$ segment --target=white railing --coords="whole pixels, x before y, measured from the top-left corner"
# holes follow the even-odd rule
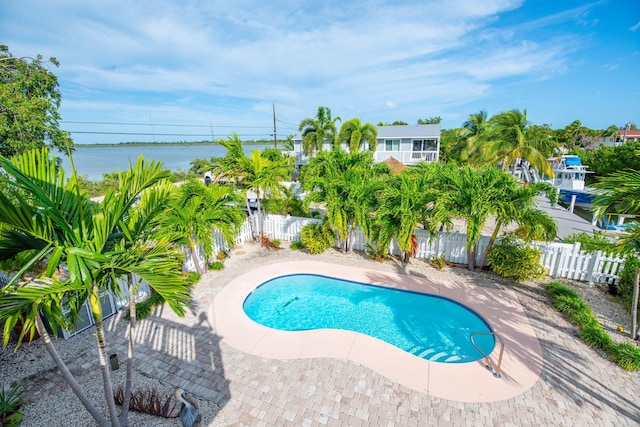
[[[392,157],[401,162],[408,165],[413,165],[419,163],[420,161],[433,162],[438,161],[438,150],[432,151],[376,151],[374,154],[374,159],[378,162],[384,161]]]
[[[590,253],[581,250],[579,243],[569,244],[550,242],[534,242],[530,244],[541,252],[540,264],[546,271],[548,276],[603,284],[616,283],[624,266],[625,259],[618,255],[611,255],[600,252]],[[460,233],[439,232],[433,239],[428,231],[417,229],[415,233],[418,240],[417,258],[428,259],[439,257],[456,264],[467,264],[466,241],[466,234]],[[318,219],[273,215],[267,215],[264,221],[264,232],[269,238],[285,241],[300,241],[300,229],[306,224],[322,222]],[[358,226],[354,232],[353,250],[366,250],[375,244],[367,240],[362,230]],[[248,218],[243,225],[235,243],[241,244],[252,239]],[[230,250],[218,233],[214,233],[214,252]],[[477,263],[488,244],[490,237],[482,235],[476,249]],[[401,253],[395,240],[390,245],[389,254],[397,255]],[[256,218],[259,227],[260,221]]]

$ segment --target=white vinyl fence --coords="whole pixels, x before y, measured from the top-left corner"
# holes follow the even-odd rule
[[[624,265],[625,259],[617,255],[611,255],[600,252],[590,253],[581,250],[579,243],[569,244],[550,242],[534,242],[530,244],[542,253],[540,263],[550,276],[556,278],[566,278],[581,281],[604,284],[616,283]],[[439,232],[432,240],[429,231],[419,229],[415,231],[418,240],[417,258],[428,259],[439,257],[453,263],[467,264],[466,243],[466,234],[461,233]],[[319,219],[274,215],[267,215],[263,220],[265,234],[270,238],[285,241],[300,241],[300,228],[310,223],[322,223]],[[353,250],[367,250],[374,243],[367,240],[362,230],[358,227],[355,231]],[[241,244],[252,239],[248,217],[236,238],[235,245]],[[214,233],[214,252],[231,250],[218,233]],[[490,241],[490,236],[481,236],[476,252],[478,261]],[[400,255],[400,251],[394,239],[389,249],[389,254]],[[193,270],[193,266],[189,257],[186,257],[185,270]],[[259,230],[260,220],[256,217]]]

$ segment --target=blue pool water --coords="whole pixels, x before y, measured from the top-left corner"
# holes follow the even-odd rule
[[[318,275],[296,274],[276,278],[262,284],[247,297],[244,303],[244,310],[251,319],[264,326],[287,331],[296,331],[328,328],[348,330],[362,333],[382,340],[419,357],[432,361],[452,363],[463,363],[480,359],[484,356],[471,345],[470,336],[473,331],[492,331],[487,323],[476,313],[460,304],[445,298],[348,281]],[[488,354],[494,349],[495,342],[492,336],[479,335],[474,338],[476,343]]]

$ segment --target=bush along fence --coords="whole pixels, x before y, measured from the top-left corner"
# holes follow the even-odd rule
[[[601,284],[613,284],[617,282],[624,266],[624,257],[597,252],[587,252],[580,249],[580,243],[570,244],[551,242],[533,242],[529,244],[541,252],[540,263],[549,276],[557,279],[562,278]],[[426,259],[441,258],[448,262],[459,264],[467,264],[466,241],[466,234],[454,232],[440,232],[432,239],[428,231],[417,229],[414,233],[418,239],[418,247],[416,258]],[[283,241],[300,241],[300,231],[304,225],[323,222],[319,219],[274,215],[267,215],[263,220],[265,236]],[[366,250],[376,244],[367,240],[362,230],[358,227],[354,232],[353,250]],[[236,245],[253,240],[248,219],[242,226],[235,241]],[[221,251],[228,252],[230,249],[218,233],[214,233],[214,253]],[[477,247],[477,263],[489,242],[490,236],[482,236]],[[388,251],[390,255],[401,255],[400,251],[394,239]],[[195,268],[186,256],[185,270],[191,271]]]

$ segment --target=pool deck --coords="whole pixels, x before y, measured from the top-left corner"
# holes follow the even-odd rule
[[[204,426],[410,426],[636,426],[640,424],[640,374],[623,371],[580,340],[578,330],[551,306],[545,291],[537,284],[512,285],[483,273],[470,273],[460,267],[437,271],[418,259],[405,266],[393,261],[377,263],[360,254],[342,254],[332,251],[314,256],[290,250],[270,251],[253,244],[243,244],[225,262],[225,270],[208,272],[193,290],[193,304],[184,317],[177,317],[167,306],[158,308],[152,316],[140,322],[136,336],[137,370],[168,385],[181,388],[216,405],[220,409],[203,414]],[[373,358],[372,362],[350,360],[346,357],[320,357],[285,359],[260,356],[236,348],[242,337],[233,342],[225,319],[216,312],[226,310],[217,297],[236,280],[256,269],[276,269],[275,265],[285,262],[301,263],[320,260],[327,267],[323,274],[330,275],[339,270],[368,271],[368,281],[377,282],[376,277],[398,277],[420,286],[439,285],[442,292],[471,292],[463,302],[473,306],[497,328],[531,328],[542,352],[542,358],[532,357],[534,343],[521,346],[508,342],[505,352],[516,352],[505,357],[503,379],[493,379],[481,365],[475,366],[478,376],[452,379],[456,372],[441,371],[446,380],[437,382],[429,364],[428,392],[419,391],[379,372],[376,365],[400,365],[397,352],[389,357],[377,353],[383,346],[371,347],[364,356]],[[58,372],[52,371],[31,380],[31,399],[35,400],[68,389]],[[99,375],[93,344],[90,350],[66,362],[80,380],[89,375]],[[479,298],[503,294],[506,309],[492,313],[474,305],[474,293]],[[482,401],[494,387],[513,387],[513,397],[495,401]],[[127,340],[123,337],[109,341],[109,353],[117,352],[123,361],[127,353]],[[530,359],[532,363],[520,386],[512,378]],[[482,396],[458,389],[463,382],[471,389],[482,383],[487,389]],[[512,324],[509,320],[520,309],[529,321],[518,320]],[[49,426],[66,426],[65,419],[54,419]],[[302,354],[303,348],[312,348],[310,340],[292,352]],[[288,339],[276,351],[290,351]],[[457,394],[446,391],[448,380],[456,389]],[[334,344],[320,336],[321,347]],[[88,331],[77,339],[93,339]],[[167,425],[180,425],[179,421],[165,420]],[[450,398],[437,397],[436,393],[449,394]],[[258,342],[254,349],[266,350]],[[464,395],[470,398],[465,402],[459,398]],[[351,342],[361,340],[349,335]]]
[[[484,287],[442,280],[438,281],[405,275],[311,261],[272,264],[249,272],[232,281],[217,295],[208,313],[209,322],[215,326],[222,342],[251,355],[275,359],[293,359],[326,357],[352,361],[367,367],[397,383],[423,393],[442,398],[466,402],[489,402],[512,398],[521,394],[532,386],[538,379],[542,369],[542,352],[536,336],[515,294],[508,290]],[[459,364],[432,362],[413,355],[375,338],[349,331],[328,329],[291,332],[267,328],[251,320],[244,312],[242,305],[249,293],[262,283],[279,276],[298,273],[319,274],[362,283],[370,283],[391,288],[425,293],[445,297],[465,305],[481,315],[504,340],[505,348],[501,366],[501,378],[495,378],[487,368],[484,358],[479,361]],[[490,357],[494,366],[498,363],[500,346],[496,345]]]

